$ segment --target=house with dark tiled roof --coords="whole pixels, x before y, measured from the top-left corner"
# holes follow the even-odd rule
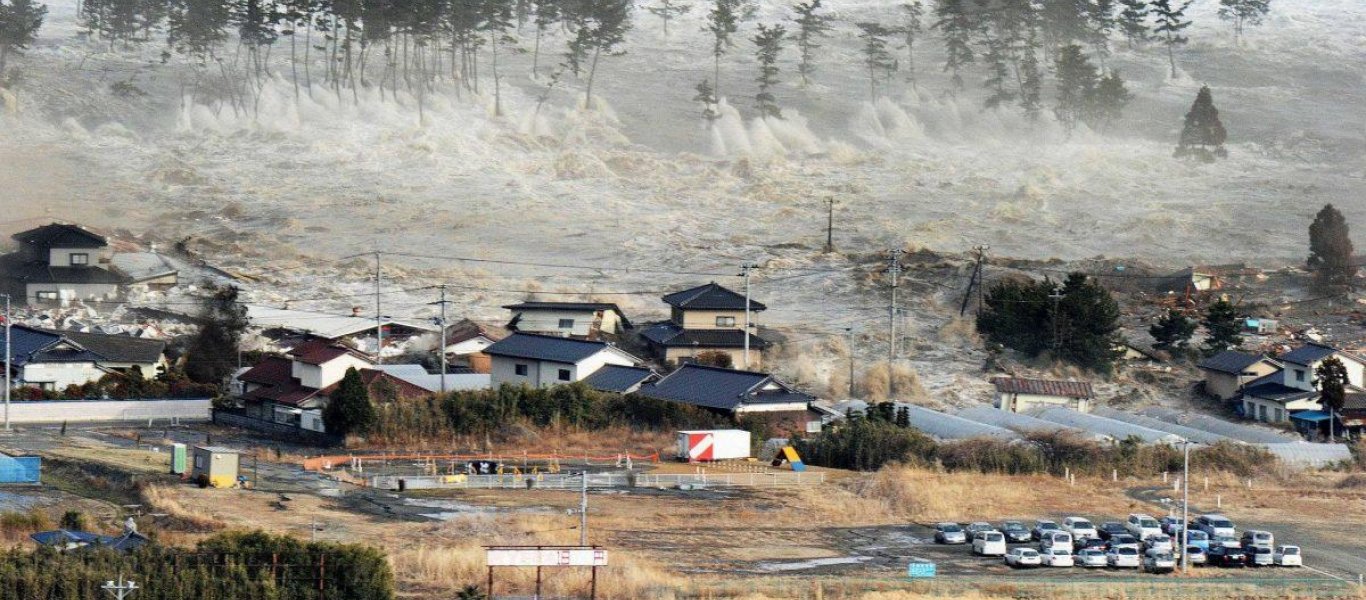
[[[995,404],[997,408],[1012,412],[1027,412],[1031,410],[1052,407],[1063,407],[1082,412],[1089,412],[1095,399],[1094,390],[1089,382],[1034,379],[1014,377],[996,377],[991,380],[996,389]]]
[[[1231,400],[1237,398],[1248,383],[1280,371],[1282,366],[1274,360],[1258,354],[1252,354],[1231,350],[1226,350],[1206,358],[1197,364],[1197,368],[1202,372],[1204,392],[1221,400]]]
[[[736,418],[749,417],[763,418],[773,424],[782,422],[789,431],[807,431],[809,423],[820,423],[821,416],[810,408],[817,398],[798,390],[769,374],[694,364],[685,364],[679,368],[655,382],[643,385],[636,394],[643,397],[689,405]]]
[[[164,353],[166,344],[161,341],[124,336],[49,330],[13,324],[9,329],[11,340],[11,377],[16,387],[25,386],[60,392],[69,386],[93,382],[112,372],[129,372],[137,368],[145,378],[151,378],[163,373],[167,365]],[[0,327],[0,344],[4,343],[5,328]]]
[[[495,389],[503,384],[541,387],[582,381],[608,365],[631,367],[638,366],[643,361],[607,342],[523,333],[518,332],[503,339],[483,350],[492,359],[491,380]]]
[[[1317,370],[1328,358],[1335,358],[1343,364],[1347,373],[1348,391],[1352,393],[1363,391],[1366,361],[1355,354],[1321,343],[1310,343],[1294,349],[1278,357],[1277,361],[1282,367],[1279,371],[1269,374],[1247,383],[1242,389],[1240,409],[1246,418],[1267,422],[1287,422],[1294,413],[1307,410],[1321,410],[1317,380]]]
[[[582,381],[588,386],[599,391],[623,394],[628,394],[638,391],[644,384],[658,379],[658,374],[648,367],[639,367],[616,365],[605,365]]]
[[[583,302],[527,301],[502,307],[512,312],[512,317],[506,327],[510,331],[594,340],[612,339],[623,334],[633,326],[616,303]]]
[[[81,300],[110,300],[118,298],[122,292],[122,287],[132,280],[109,265],[112,257],[108,241],[104,236],[73,224],[53,223],[15,234],[12,238],[21,245],[18,251],[0,257],[0,274],[3,274],[7,290],[14,298],[24,298],[27,304],[54,303]]]
[[[650,325],[642,330],[641,336],[655,357],[666,364],[681,364],[695,361],[702,353],[720,353],[728,356],[732,365],[754,369],[761,367],[762,352],[771,345],[768,341],[745,329],[747,322],[753,330],[754,315],[767,309],[764,304],[712,282],[705,285],[666,295],[661,298],[671,309],[671,320]]]

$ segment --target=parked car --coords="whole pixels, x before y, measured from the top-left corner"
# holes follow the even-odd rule
[[[1098,534],[1101,539],[1108,540],[1114,535],[1119,534],[1127,534],[1127,529],[1122,522],[1103,522],[1097,529]]]
[[[1158,534],[1160,535],[1150,536],[1142,541],[1145,550],[1157,550],[1168,553],[1174,553],[1174,544],[1172,538],[1164,534]]]
[[[1094,549],[1099,550],[1103,553],[1108,548],[1108,543],[1100,538],[1086,538],[1075,540],[1074,545],[1074,549],[1078,552],[1085,549]]]
[[[1008,543],[1026,543],[1032,541],[1032,532],[1019,521],[1007,521],[1002,524],[1000,530],[1005,536]]]
[[[1126,524],[1126,528],[1131,535],[1141,540],[1154,535],[1159,535],[1163,532],[1158,521],[1152,517],[1146,514],[1137,513],[1129,515]]]
[[[1236,534],[1235,525],[1225,516],[1216,514],[1208,514],[1197,517],[1195,528],[1204,531],[1213,538],[1223,536],[1234,537]]]
[[[1168,573],[1174,570],[1176,566],[1176,562],[1174,556],[1169,552],[1157,550],[1150,550],[1143,556],[1142,569],[1150,573]]]
[[[1186,547],[1186,552],[1188,556],[1186,559],[1192,565],[1203,565],[1207,563],[1208,557],[1205,549],[1199,546],[1191,545]]]
[[[1181,519],[1181,518],[1174,516],[1169,516],[1161,518],[1160,522],[1163,533],[1174,536],[1186,525]]]
[[[963,544],[967,542],[968,538],[962,527],[956,523],[946,523],[936,524],[934,538],[936,543],[943,544]]]
[[[1043,566],[1052,567],[1071,567],[1075,564],[1073,556],[1069,548],[1056,545],[1055,546],[1041,552],[1041,561]]]
[[[1042,551],[1054,548],[1061,548],[1066,549],[1070,553],[1073,546],[1073,540],[1072,535],[1064,531],[1059,530],[1046,533],[1040,540],[1040,550]]]
[[[1273,548],[1275,547],[1273,534],[1268,531],[1252,530],[1248,530],[1243,533],[1240,539],[1241,546],[1245,548],[1256,547]]]
[[[1111,549],[1107,554],[1107,562],[1110,567],[1117,568],[1139,568],[1141,565],[1140,555],[1137,549],[1127,546]]]
[[[1074,539],[1081,539],[1094,538],[1098,537],[1098,533],[1094,525],[1088,519],[1073,516],[1065,518],[1061,528],[1071,534]]]
[[[1018,547],[1009,551],[1004,558],[1005,565],[1017,568],[1030,568],[1040,566],[1042,560],[1040,555],[1037,551],[1030,548]]]
[[[1042,539],[1044,533],[1048,532],[1061,530],[1060,526],[1055,522],[1050,520],[1038,520],[1031,531],[1033,539],[1037,541]]]
[[[1137,553],[1141,547],[1141,542],[1136,538],[1128,534],[1113,535],[1107,543],[1107,550],[1112,550],[1116,548],[1127,547],[1132,549]]]
[[[1210,536],[1204,531],[1193,529],[1187,532],[1187,538],[1186,543],[1191,546],[1197,546],[1204,550],[1208,551],[1210,544]],[[1176,539],[1180,539],[1180,531],[1176,536]]]
[[[1207,554],[1207,561],[1209,565],[1226,568],[1241,568],[1247,566],[1245,554],[1242,548],[1219,545],[1212,545]]]
[[[973,553],[983,556],[1004,556],[1007,552],[1007,542],[1004,534],[996,531],[986,531],[984,532],[978,532],[974,537],[972,547]]]
[[[1088,548],[1082,550],[1076,554],[1076,561],[1083,567],[1089,568],[1104,567],[1108,566],[1107,554],[1102,550],[1094,548]]]
[[[988,531],[994,531],[995,527],[989,523],[985,522],[973,522],[965,528],[968,536],[970,538],[974,537],[977,533]]]
[[[1274,552],[1272,548],[1261,546],[1253,546],[1244,549],[1248,564],[1255,567],[1270,566],[1274,566],[1275,562],[1273,556]]]
[[[1234,548],[1241,548],[1242,546],[1240,539],[1232,536],[1217,536],[1212,536],[1210,543],[1210,547],[1220,546]]]
[[[1278,547],[1273,555],[1273,561],[1277,566],[1290,567],[1298,567],[1303,566],[1302,557],[1299,546],[1291,545],[1282,545]]]

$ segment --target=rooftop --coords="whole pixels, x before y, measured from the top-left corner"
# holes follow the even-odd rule
[[[638,393],[644,396],[664,400],[679,402],[707,408],[733,411],[746,405],[763,404],[796,404],[805,405],[815,400],[812,396],[794,390],[767,374],[693,364],[686,364],[655,383],[643,386]]]
[[[615,365],[606,365],[593,373],[582,381],[587,385],[600,391],[619,393],[628,393],[637,389],[656,374],[650,369],[645,367],[630,367]]]
[[[1090,382],[1065,381],[1034,379],[1011,377],[996,377],[991,380],[998,392],[1012,394],[1025,394],[1051,396],[1084,399],[1089,399],[1095,396]]]
[[[519,332],[511,335],[487,347],[483,353],[493,356],[501,356],[570,364],[575,364],[599,352],[616,348],[605,342],[582,340],[553,336],[539,335]]]
[[[166,342],[160,340],[141,338],[124,335],[113,335],[67,331],[52,332],[61,335],[97,354],[105,361],[119,363],[156,363],[161,359],[166,347]],[[151,373],[145,374],[150,377]]]
[[[1336,348],[1318,343],[1309,343],[1285,354],[1279,357],[1281,361],[1295,364],[1303,366],[1308,366],[1325,359],[1339,351]]]
[[[1207,358],[1198,363],[1197,368],[1236,375],[1241,375],[1247,368],[1265,359],[1263,356],[1230,350],[1226,350]]]
[[[649,326],[641,331],[641,336],[653,343],[668,347],[727,348],[744,348],[746,333],[738,329],[685,329],[672,322],[661,322]],[[772,345],[767,340],[749,333],[749,342],[751,349],[762,350]]]
[[[745,310],[745,296],[712,282],[705,285],[666,295],[662,297],[663,301],[673,307],[685,310]],[[751,299],[750,303],[750,311],[755,312],[767,310],[765,305]]]
[[[321,365],[343,356],[351,355],[369,362],[369,358],[352,348],[343,344],[321,339],[312,339],[288,351],[289,356],[299,362],[312,365]]]
[[[58,223],[53,223],[15,234],[11,237],[20,243],[46,248],[103,248],[109,244],[104,236],[74,224]]]

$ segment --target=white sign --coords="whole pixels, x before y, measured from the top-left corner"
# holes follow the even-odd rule
[[[542,566],[557,567],[590,567],[607,565],[607,551],[602,549],[583,548],[487,548],[487,566],[530,567]]]

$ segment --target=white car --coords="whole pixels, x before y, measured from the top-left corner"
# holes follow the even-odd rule
[[[1202,515],[1196,519],[1196,529],[1204,531],[1213,539],[1221,536],[1232,537],[1236,537],[1236,532],[1234,524],[1225,516],[1216,514]]]
[[[1063,530],[1069,532],[1075,540],[1089,539],[1098,537],[1098,533],[1094,525],[1087,519],[1080,517],[1067,517],[1063,522],[1062,526]]]
[[[1072,553],[1067,548],[1056,546],[1041,552],[1041,561],[1043,566],[1052,567],[1070,567],[1074,566],[1074,559]]]
[[[1211,547],[1220,546],[1231,548],[1242,548],[1241,542],[1238,538],[1230,536],[1213,536],[1209,544]]]
[[[1191,545],[1186,547],[1186,557],[1183,559],[1188,560],[1191,565],[1202,565],[1207,564],[1208,560],[1207,554],[1204,548],[1195,545]]]
[[[1273,555],[1273,563],[1278,566],[1289,567],[1299,567],[1303,566],[1302,557],[1299,546],[1291,545],[1282,545],[1278,547]]]
[[[1090,568],[1101,568],[1109,566],[1106,553],[1101,550],[1092,548],[1084,549],[1077,553],[1075,560],[1083,567]]]
[[[1073,540],[1072,535],[1064,531],[1053,531],[1044,534],[1041,539],[1039,547],[1041,552],[1055,547],[1068,549],[1070,551],[1073,547]]]
[[[1249,530],[1244,532],[1241,538],[1241,543],[1244,548],[1257,547],[1274,548],[1275,546],[1273,533],[1267,531]]]
[[[1108,566],[1116,568],[1139,568],[1141,565],[1141,557],[1137,549],[1125,546],[1112,549],[1107,554],[1107,560]]]
[[[1174,553],[1174,546],[1172,538],[1164,534],[1160,535],[1152,536],[1143,540],[1144,547],[1148,550],[1157,550],[1168,553]]]
[[[1143,570],[1150,573],[1168,573],[1174,570],[1176,566],[1176,561],[1171,553],[1157,550],[1149,550],[1143,558]]]
[[[972,545],[972,550],[974,554],[985,556],[1004,556],[1007,552],[1007,542],[1003,533],[995,531],[978,532],[974,537]]]
[[[1035,550],[1028,548],[1016,548],[1011,550],[1005,555],[1004,560],[1006,565],[1017,568],[1030,568],[1040,566],[1042,561],[1040,554]]]
[[[1149,537],[1162,534],[1162,529],[1160,523],[1148,514],[1130,514],[1125,524],[1126,529],[1135,537],[1141,540],[1147,539]]]

